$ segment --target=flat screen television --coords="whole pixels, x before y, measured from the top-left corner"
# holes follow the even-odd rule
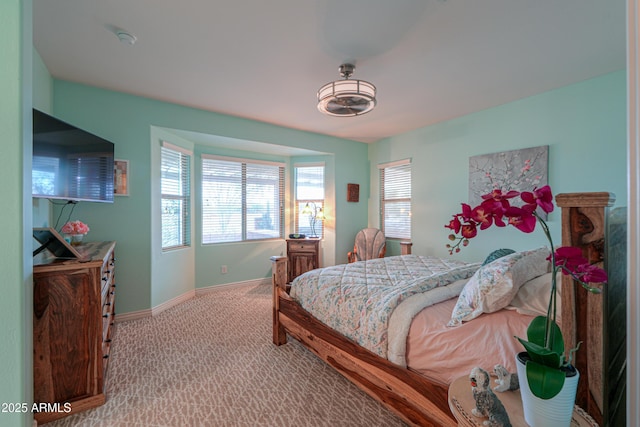
[[[102,138],[34,109],[33,114],[33,148],[32,171],[32,196],[37,198],[60,199],[74,201],[113,202],[114,196],[114,144]]]

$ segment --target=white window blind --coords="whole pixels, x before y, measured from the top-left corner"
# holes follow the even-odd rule
[[[227,159],[203,155],[202,162],[202,238],[203,244],[279,238],[283,238],[284,208],[284,165],[279,163],[264,162],[240,159]]]
[[[324,222],[324,165],[311,165],[309,166],[295,166],[295,188],[296,200],[295,227],[297,233],[304,234],[308,236],[323,236]]]
[[[190,214],[190,162],[191,156],[181,149],[176,149],[166,143],[161,149],[161,171],[162,215],[161,219],[162,227],[162,250],[173,249],[181,247],[190,246],[191,225]]]
[[[386,237],[392,238],[407,239],[411,239],[411,165],[409,160],[406,160],[378,166],[380,169],[380,191],[381,225]]]

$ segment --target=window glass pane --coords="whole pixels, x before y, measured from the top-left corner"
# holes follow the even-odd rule
[[[202,178],[203,186],[203,244],[212,243],[238,241],[242,241],[242,163],[208,159],[203,159]]]
[[[411,172],[409,164],[400,166],[385,168],[384,173],[385,178],[384,185],[384,200],[390,200],[404,198],[410,199],[411,195]]]
[[[279,237],[280,222],[279,213],[280,193],[279,168],[271,166],[247,164],[246,180],[247,180],[246,190],[247,196],[247,239],[275,238]]]
[[[392,238],[411,239],[411,165],[409,163],[382,168],[380,173],[381,181],[381,224],[386,237]]]
[[[298,228],[297,226],[298,233],[308,236],[323,236],[323,218],[324,209],[322,201],[299,201],[297,204],[297,220]]]
[[[162,194],[169,195],[182,195],[183,187],[182,182],[184,178],[182,164],[182,158],[183,154],[163,147],[162,150],[161,184]]]
[[[312,166],[308,167],[296,167],[296,199],[301,200],[305,199],[322,200],[324,199],[324,166]]]
[[[161,147],[161,186],[162,198],[161,205],[162,249],[169,249],[191,245],[190,238],[191,233],[190,224],[190,156],[183,153],[166,147]]]
[[[203,158],[202,163],[203,177],[203,244],[250,240],[276,238],[283,237],[282,225],[284,216],[284,167],[270,164],[253,163],[241,161]]]
[[[410,213],[411,205],[410,201],[400,201],[396,202],[392,201],[388,201],[385,203],[384,214],[384,229],[386,237],[395,238],[411,238],[411,217]]]
[[[320,166],[297,166],[295,169],[295,186],[296,202],[295,225],[297,233],[304,234],[308,236],[323,236],[324,204],[324,165]]]
[[[163,248],[180,246],[183,240],[182,229],[183,231],[182,214],[182,200],[177,199],[173,200],[169,199],[162,199],[162,225],[163,229],[162,236],[162,244]]]

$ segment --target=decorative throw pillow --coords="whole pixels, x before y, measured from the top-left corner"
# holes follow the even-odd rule
[[[494,312],[508,306],[522,284],[532,279],[550,271],[550,263],[546,259],[550,253],[549,249],[543,247],[535,250],[516,252],[498,259],[478,269],[462,290],[453,311],[448,326],[458,326],[464,321],[469,321],[476,318],[481,314]]]
[[[489,254],[485,260],[482,265],[483,266],[500,258],[505,256],[517,252],[513,250],[507,248],[503,248],[494,251]]]

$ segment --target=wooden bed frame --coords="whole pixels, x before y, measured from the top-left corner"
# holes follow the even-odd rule
[[[273,306],[273,342],[277,345],[286,344],[288,334],[302,343],[323,360],[372,397],[396,413],[407,423],[418,426],[457,426],[456,421],[450,411],[447,396],[449,386],[435,382],[412,370],[398,366],[345,338],[313,317],[288,295],[286,257],[278,256],[272,258]],[[593,261],[603,262],[604,250],[595,251],[595,247],[603,248],[606,215],[616,197],[609,193],[575,193],[556,196],[557,204],[562,207],[563,245],[581,246]],[[575,328],[576,324],[583,325],[596,314],[602,319],[602,302],[589,304],[587,310],[580,310],[582,297],[580,291],[569,294],[563,294],[562,305],[563,333],[567,336],[584,340],[582,328]],[[585,342],[578,354],[585,355],[576,361],[576,366],[581,373],[581,383],[598,378],[594,387],[603,390],[603,359],[593,359],[592,353],[601,353],[606,330],[600,321],[600,328],[590,328],[587,334],[600,336],[600,342],[594,341]],[[595,413],[594,406],[579,397],[576,401],[602,424],[603,415]],[[599,346],[587,355],[586,346]],[[563,288],[578,289],[563,283]],[[588,372],[586,381],[583,372]]]

